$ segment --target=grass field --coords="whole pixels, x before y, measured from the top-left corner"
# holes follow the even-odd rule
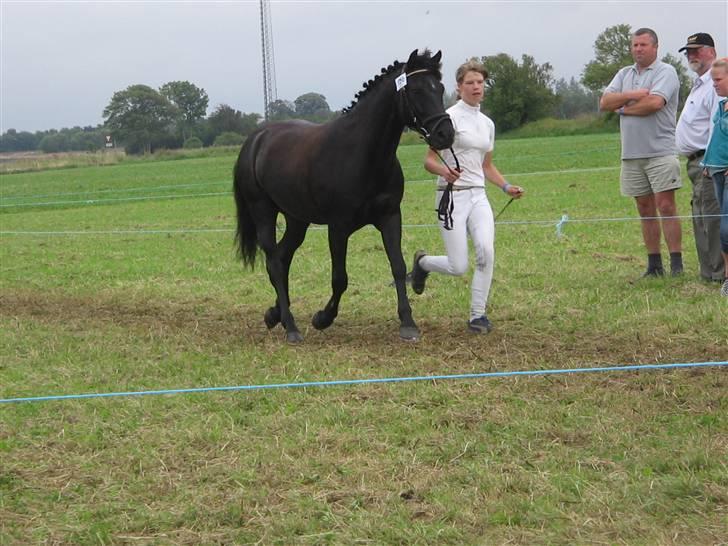
[[[33,396],[563,368],[728,360],[728,305],[718,297],[718,286],[699,281],[690,220],[683,221],[685,276],[639,281],[645,260],[634,205],[618,191],[619,136],[611,135],[504,140],[496,147],[495,164],[528,193],[504,212],[497,226],[495,277],[488,311],[496,329],[486,337],[466,332],[470,278],[431,277],[424,295],[410,297],[423,339],[414,345],[400,341],[390,272],[377,231],[366,227],[351,238],[348,257],[349,283],[337,321],[326,332],[315,331],[308,321],[330,296],[326,231],[312,228],[293,262],[291,277],[292,308],[306,341],[301,346],[286,346],[282,329],[267,330],[261,317],[274,300],[263,266],[247,272],[235,259],[232,239],[234,206],[230,192],[234,154],[2,175],[0,182],[0,398]],[[711,368],[510,378],[0,404],[0,544],[726,544],[728,540],[728,369]],[[403,247],[408,264],[415,249],[443,250],[434,221],[434,185],[421,166],[422,145],[399,148],[406,178]],[[689,215],[689,181],[679,193],[679,213]],[[495,212],[506,204],[505,195],[488,190]],[[555,225],[564,215],[570,217],[557,238]]]

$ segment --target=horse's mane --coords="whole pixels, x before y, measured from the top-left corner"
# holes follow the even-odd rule
[[[363,89],[356,94],[354,99],[348,107],[342,109],[342,114],[346,114],[352,111],[362,98],[368,94],[372,89],[376,88],[385,77],[396,71],[400,71],[407,63],[402,63],[396,59],[394,62],[385,68],[381,68],[381,73],[368,81],[363,83]],[[429,49],[425,49],[422,53],[417,55],[411,64],[407,66],[407,70],[410,71],[421,69],[428,69],[433,71],[440,80],[441,78],[441,63],[434,63]]]

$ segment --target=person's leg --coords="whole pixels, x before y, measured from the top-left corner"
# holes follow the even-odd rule
[[[677,219],[677,208],[674,189],[669,191],[661,192],[654,194],[656,208],[660,215],[662,224],[662,229],[668,248],[670,252],[681,252],[681,225],[678,217]]]
[[[641,219],[642,236],[648,256],[648,266],[645,275],[655,276],[664,274],[661,258],[660,247],[660,228],[654,194],[643,195],[635,198],[636,206]]]
[[[678,214],[675,198],[675,191],[682,186],[679,159],[675,156],[648,158],[645,168],[645,173],[649,180],[652,191],[655,197],[656,208],[661,218],[662,231],[670,254],[672,275],[678,275],[683,273],[681,223]]]
[[[713,179],[716,198],[719,204],[721,216],[720,221],[720,237],[722,254],[724,261],[724,268],[725,279],[721,289],[721,295],[728,297],[728,188],[726,188],[728,180],[725,171],[713,174],[712,179]]]
[[[688,176],[692,184],[691,207],[693,231],[701,279],[709,280],[723,280],[723,259],[721,254],[719,234],[720,218],[720,209],[716,199],[712,179],[703,175],[704,169],[700,164],[701,158],[697,158],[692,160],[688,160],[686,166]]]
[[[724,277],[723,271],[724,267],[719,236],[720,222],[720,208],[716,197],[712,178],[704,175],[704,168],[700,165],[701,157],[687,162],[687,172],[692,184],[691,208],[693,216],[692,220],[694,231],[694,236],[700,271],[701,278],[710,281],[722,281]]]
[[[621,161],[620,185],[622,195],[634,198],[638,213],[641,218],[641,227],[644,244],[648,255],[648,265],[644,276],[658,276],[664,274],[660,251],[660,228],[654,196],[646,170],[649,159],[630,159]]]
[[[474,196],[475,200],[471,213],[468,219],[468,232],[474,247],[475,259],[475,267],[473,275],[471,290],[471,299],[470,320],[475,319],[485,315],[488,298],[492,282],[494,266],[494,221],[492,209],[484,193]]]
[[[662,227],[663,234],[669,250],[671,258],[671,270],[673,275],[681,274],[683,270],[681,248],[681,226],[679,218],[677,218],[677,208],[675,200],[675,190],[670,190],[655,194],[655,199],[656,207],[661,217]]]

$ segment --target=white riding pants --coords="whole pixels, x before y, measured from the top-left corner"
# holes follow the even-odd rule
[[[452,192],[454,206],[452,230],[445,230],[440,220],[440,229],[447,256],[424,256],[418,264],[426,271],[458,276],[462,276],[467,272],[469,263],[467,238],[469,234],[475,253],[475,267],[471,287],[470,321],[484,315],[493,276],[494,264],[494,239],[495,231],[493,213],[483,187]],[[436,191],[436,209],[442,195],[442,191]]]

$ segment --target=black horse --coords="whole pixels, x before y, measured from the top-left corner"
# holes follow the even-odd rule
[[[395,152],[405,125],[419,131],[433,148],[442,149],[452,146],[454,130],[449,117],[444,110],[440,66],[441,52],[432,56],[428,50],[421,54],[414,50],[405,64],[396,61],[367,83],[351,105],[337,119],[322,125],[301,121],[288,121],[263,125],[248,137],[241,150],[234,171],[234,193],[237,209],[236,245],[243,263],[253,268],[258,246],[265,252],[267,272],[277,295],[276,304],[265,312],[264,320],[269,329],[282,322],[289,343],[303,340],[290,311],[288,275],[294,252],[301,245],[310,224],[328,224],[328,236],[332,265],[332,295],[325,308],[315,313],[311,322],[316,329],[326,329],[337,316],[340,299],[347,286],[346,255],[349,235],[370,223],[380,231],[396,286],[401,338],[417,340],[420,333],[413,319],[405,285],[406,268],[401,249],[401,204],[405,179]],[[286,218],[286,229],[280,241],[276,241],[276,223],[279,212]]]

